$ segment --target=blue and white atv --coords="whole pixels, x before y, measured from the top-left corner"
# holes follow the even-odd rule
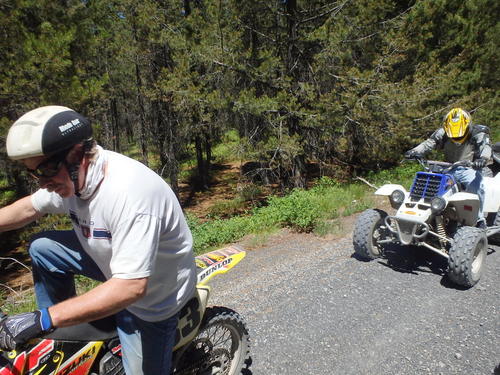
[[[477,195],[461,191],[462,189],[448,172],[456,165],[470,166],[470,162],[459,162],[454,164],[418,159],[425,171],[417,172],[410,190],[406,191],[403,186],[395,184],[387,184],[378,189],[375,194],[389,197],[391,205],[397,212],[392,216],[383,211],[376,209],[368,209],[359,216],[355,225],[353,236],[354,251],[359,257],[370,260],[383,256],[384,248],[387,244],[394,243],[405,246],[414,245],[423,246],[448,259],[448,276],[454,283],[470,288],[480,280],[487,251],[488,243],[500,245],[500,172],[493,177],[484,177],[485,193],[484,211],[488,224],[487,230],[476,228],[479,201]]]

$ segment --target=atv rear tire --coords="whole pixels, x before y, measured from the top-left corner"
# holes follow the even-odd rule
[[[471,287],[478,282],[483,272],[485,259],[487,254],[487,246],[488,244],[486,234],[484,230],[468,226],[463,226],[458,229],[453,239],[454,241],[449,251],[448,270],[448,277],[456,284],[467,287]]]
[[[356,222],[353,234],[353,246],[356,254],[363,259],[372,260],[380,257],[383,253],[383,245],[378,243],[378,240],[384,238],[385,240],[387,231],[381,226],[384,226],[384,220],[387,215],[387,213],[381,210],[369,209],[361,213]]]
[[[203,322],[197,335],[192,342],[183,348],[179,349],[180,353],[176,353],[176,357],[174,365],[173,375],[209,374],[228,375],[247,374],[250,363],[249,350],[249,335],[245,323],[238,313],[228,308],[222,307],[210,307],[206,309]]]

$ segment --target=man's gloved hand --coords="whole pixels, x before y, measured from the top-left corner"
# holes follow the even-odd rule
[[[412,159],[421,158],[422,156],[422,154],[413,149],[412,149],[408,151],[404,154],[404,157],[408,159]]]
[[[37,310],[33,312],[19,314],[9,317],[4,315],[0,321],[0,349],[5,350],[14,350],[16,347],[25,343],[32,338],[38,337],[53,330],[52,322],[47,308],[41,310]]]
[[[479,170],[485,167],[487,163],[487,160],[484,158],[479,158],[474,161],[473,161],[472,165],[473,169]]]

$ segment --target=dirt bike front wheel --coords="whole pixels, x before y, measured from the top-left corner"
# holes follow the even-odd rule
[[[173,375],[230,375],[245,374],[250,363],[249,352],[249,335],[245,323],[238,313],[228,308],[222,307],[208,307],[205,312],[204,320],[195,339],[175,355]]]

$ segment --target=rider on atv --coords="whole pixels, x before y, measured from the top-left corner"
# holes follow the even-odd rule
[[[486,223],[483,210],[485,194],[483,180],[481,171],[489,163],[492,153],[489,136],[489,127],[482,125],[472,124],[472,119],[470,114],[461,108],[454,108],[444,117],[443,126],[435,131],[429,138],[414,148],[405,153],[405,158],[418,158],[423,156],[428,152],[436,148],[440,148],[444,151],[445,161],[452,163],[467,160],[472,162],[473,169],[462,166],[456,166],[449,172],[455,179],[459,183],[464,187],[466,192],[477,194],[480,205],[478,215],[477,227],[486,228]]]

